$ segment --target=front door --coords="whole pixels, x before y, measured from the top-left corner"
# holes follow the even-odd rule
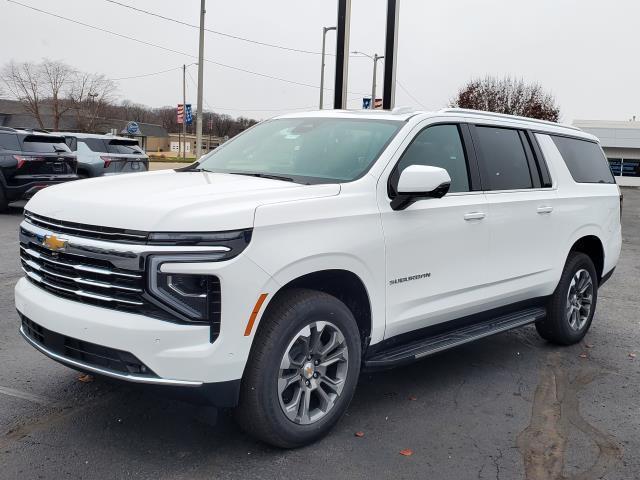
[[[487,205],[485,195],[481,192],[477,167],[467,125],[452,123],[438,123],[435,118],[416,128],[383,173],[378,186],[378,199],[386,245],[387,315],[386,338],[412,331],[476,312],[482,302],[478,290],[486,283],[488,263],[487,259],[489,235],[486,219]],[[440,199],[431,198],[417,201],[404,210],[394,211],[389,204],[396,192],[395,188],[400,174],[406,167],[417,164],[441,167],[448,171],[452,181],[449,193]]]

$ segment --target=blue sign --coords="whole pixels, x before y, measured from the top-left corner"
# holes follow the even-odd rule
[[[192,112],[192,108],[191,104],[186,104],[186,123],[187,125],[191,125],[193,122]]]
[[[139,135],[141,132],[138,123],[134,121],[131,121],[127,123],[126,128],[127,133],[131,135]]]
[[[370,98],[367,97],[362,99],[362,108],[365,109],[371,109],[371,98]]]

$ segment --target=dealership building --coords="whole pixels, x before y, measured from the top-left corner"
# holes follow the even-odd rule
[[[613,173],[618,179],[618,183],[623,184],[627,183],[640,185],[640,121],[631,121],[575,120],[573,125],[598,137],[600,141]]]

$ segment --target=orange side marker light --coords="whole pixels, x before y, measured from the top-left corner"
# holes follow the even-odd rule
[[[252,329],[258,314],[262,306],[268,295],[268,294],[264,293],[260,295],[260,296],[256,303],[248,321],[244,334],[244,336],[250,336]]]

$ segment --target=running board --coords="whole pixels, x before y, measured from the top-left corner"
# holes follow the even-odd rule
[[[388,368],[420,359],[430,355],[489,336],[523,326],[544,318],[546,314],[545,308],[530,308],[515,313],[476,323],[444,333],[375,353],[371,358],[365,360],[365,368],[370,369]]]

